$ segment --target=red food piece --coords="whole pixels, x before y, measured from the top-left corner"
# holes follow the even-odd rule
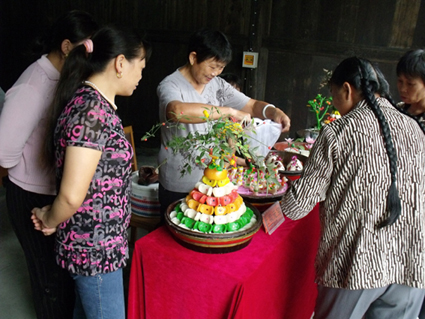
[[[234,202],[238,196],[238,194],[237,190],[232,190],[230,194],[228,195],[231,199],[231,202]]]
[[[215,207],[216,206],[218,206],[219,202],[218,204],[218,199],[216,197],[212,197],[211,196],[207,197],[206,201],[207,205]]]
[[[196,190],[192,190],[190,194],[191,194],[192,198],[197,201],[200,201],[201,197],[205,194],[203,194],[200,192]]]
[[[231,203],[232,202],[231,198],[227,195],[226,195],[224,196],[223,196],[219,198],[220,202],[221,205],[224,206],[225,206]]]
[[[205,204],[205,203],[207,199],[207,195],[203,194],[199,200],[199,201],[201,204]]]

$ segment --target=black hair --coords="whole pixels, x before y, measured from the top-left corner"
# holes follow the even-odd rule
[[[227,82],[233,86],[235,86],[241,90],[242,88],[242,82],[240,77],[235,74],[231,73],[224,73],[219,76],[222,78]]]
[[[391,104],[395,105],[390,92],[390,88],[389,84],[384,75],[381,71],[377,65],[373,65],[373,67],[376,73],[379,86],[377,92],[381,97],[385,98],[390,101]]]
[[[397,65],[396,72],[397,70],[397,76],[404,75],[415,78],[419,76],[425,84],[425,51],[421,49],[411,50],[405,53],[400,59]],[[401,107],[399,111],[414,119],[419,125],[425,134],[425,124],[421,121],[419,117],[411,114],[407,111],[408,107],[407,108]],[[406,106],[410,106],[410,104],[406,104]]]
[[[223,62],[227,64],[231,61],[232,57],[232,49],[230,43],[227,38],[222,32],[215,30],[208,29],[204,28],[195,32],[189,39],[188,52],[188,58],[191,52],[196,52],[197,63],[200,63],[208,59],[213,58],[218,61]]]
[[[71,51],[64,64],[50,110],[49,125],[47,132],[46,143],[46,160],[53,164],[53,136],[57,120],[64,108],[83,81],[92,75],[100,73],[104,71],[109,63],[119,55],[123,54],[127,60],[144,58],[147,60],[151,54],[151,47],[141,34],[126,28],[120,28],[113,26],[105,26],[97,31],[92,37],[93,47],[93,52],[87,53],[84,44],[78,45]]]
[[[397,76],[404,75],[411,77],[420,77],[425,84],[425,51],[422,49],[417,49],[415,50],[411,50],[405,53],[400,59],[398,63],[396,68]]]
[[[377,226],[380,228],[391,225],[397,220],[401,213],[401,204],[396,182],[397,182],[397,154],[394,148],[390,132],[390,128],[386,119],[376,99],[374,94],[378,93],[389,96],[389,86],[383,75],[375,65],[375,67],[367,60],[354,57],[346,59],[339,64],[333,73],[329,83],[338,86],[342,86],[344,82],[348,82],[357,90],[361,91],[364,97],[377,119],[382,132],[384,143],[389,160],[391,179],[391,184],[389,188],[387,199],[387,209],[389,216]]]
[[[33,50],[33,54],[38,56],[44,54],[55,51],[61,51],[61,45],[64,40],[67,39],[74,44],[82,41],[87,38],[91,37],[98,28],[98,24],[94,20],[90,14],[86,12],[78,10],[71,10],[61,15],[47,30],[43,35],[36,39],[32,49]]]

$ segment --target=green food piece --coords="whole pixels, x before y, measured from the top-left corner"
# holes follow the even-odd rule
[[[217,225],[219,224],[214,224],[212,228],[212,232],[215,233],[225,233],[226,231],[226,226],[223,224]]]
[[[175,210],[177,213],[182,212],[180,205],[182,205],[180,203],[175,206]]]
[[[178,212],[176,216],[176,218],[180,220],[182,223],[182,220],[184,216],[183,212]]]
[[[185,217],[184,224],[190,229],[192,229],[195,223],[195,220],[191,218],[187,217]]]
[[[249,219],[250,220],[254,214],[252,210],[251,209],[247,207],[246,211],[245,212],[242,216],[244,216],[244,215],[248,217]]]
[[[232,223],[227,223],[226,225],[227,231],[231,232],[232,231],[236,231],[240,228],[240,224],[236,222],[230,222]]]
[[[236,220],[235,223],[237,223],[239,226],[238,230],[239,229],[240,229],[244,226],[245,226],[244,222],[240,219]]]
[[[247,217],[249,216],[245,216],[243,215],[238,219],[240,220],[238,220],[241,226],[241,228],[248,224],[250,220],[251,219]]]
[[[199,221],[196,221],[193,227],[193,230],[199,230],[198,225],[199,227]]]
[[[206,233],[210,232],[212,227],[212,225],[206,223],[201,221],[199,221],[198,227],[199,231]]]

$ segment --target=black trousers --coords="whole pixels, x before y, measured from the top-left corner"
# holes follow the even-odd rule
[[[56,196],[37,194],[24,190],[6,178],[6,200],[8,213],[12,227],[19,241],[24,252],[31,282],[32,295],[37,317],[39,319],[61,319],[72,318],[75,301],[74,282],[69,274],[69,272],[59,267],[56,262],[54,249],[55,235],[45,236],[39,231],[35,230],[31,218],[31,210],[35,207],[42,207],[51,204]]]

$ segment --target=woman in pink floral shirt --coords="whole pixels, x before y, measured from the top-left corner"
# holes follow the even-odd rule
[[[125,138],[121,121],[116,112],[117,108],[114,102],[116,95],[128,96],[132,94],[141,78],[150,51],[143,39],[132,32],[104,26],[93,37],[77,47],[70,53],[61,76],[52,109],[52,134],[48,136],[47,146],[57,167],[58,194],[52,206],[33,209],[33,218],[35,227],[46,235],[56,232],[56,244],[57,262],[62,268],[67,269],[75,281],[77,302],[74,311],[74,318],[125,318],[125,314],[122,272],[128,258],[127,228],[130,220],[130,206],[129,199],[132,150],[131,145]]]

